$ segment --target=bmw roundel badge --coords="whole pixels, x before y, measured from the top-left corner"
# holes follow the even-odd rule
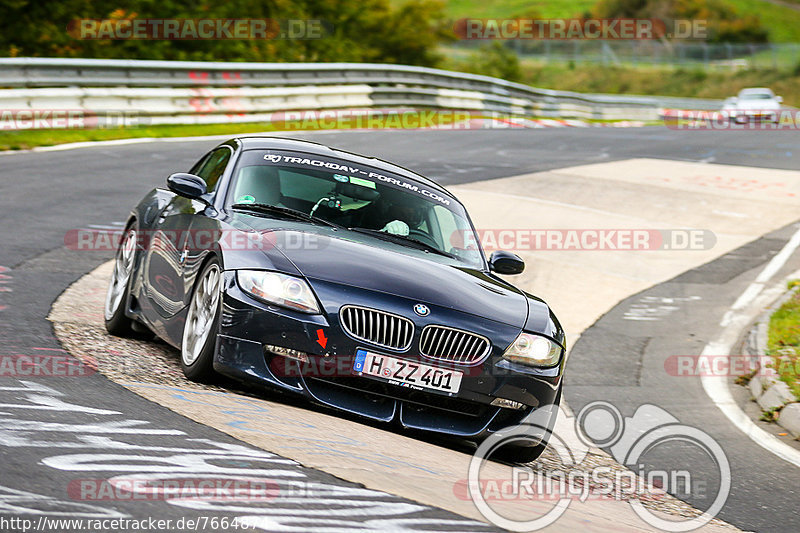
[[[426,305],[417,303],[413,309],[416,314],[420,316],[427,316],[430,312],[430,310]]]

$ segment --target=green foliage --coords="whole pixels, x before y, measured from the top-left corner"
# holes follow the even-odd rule
[[[717,43],[724,42],[759,43],[768,41],[768,30],[762,26],[760,18],[754,14],[743,14],[735,6],[721,0],[600,0],[595,7],[594,15],[603,18],[617,17],[622,18],[651,18],[663,20],[670,28],[674,20],[698,20],[707,21],[707,42]]]
[[[439,43],[453,37],[444,16],[444,5],[438,0],[413,0],[393,10],[387,0],[274,0],[267,2],[256,0],[232,0],[216,3],[181,0],[118,0],[112,4],[99,0],[0,0],[0,56],[90,57],[101,58],[238,61],[370,61],[434,66],[439,59],[436,50]],[[322,20],[324,25],[323,37],[314,39],[186,40],[86,40],[73,37],[67,30],[69,24],[85,18],[94,19],[229,19]]]
[[[657,95],[721,99],[736,95],[743,88],[760,86],[771,87],[789,106],[800,107],[800,73],[795,74],[781,69],[707,70],[700,68],[684,68],[632,66],[613,66],[578,63],[543,63],[533,59],[523,59],[519,62],[522,75],[520,82],[536,87],[560,90],[594,93]],[[444,64],[444,68],[480,74],[497,75],[496,68],[492,65],[459,59],[450,59]],[[483,65],[487,70],[480,70]]]
[[[780,408],[773,408],[762,412],[761,417],[760,415],[759,420],[772,423],[773,422],[777,422],[780,412]]]
[[[435,50],[441,42],[456,40],[451,26],[445,21],[443,3],[432,0],[412,0],[393,12],[387,12],[381,23],[370,36],[374,43],[374,55],[369,59],[378,62],[399,63],[429,66],[437,65],[442,58]]]
[[[523,17],[531,13],[538,13],[543,18],[572,18],[591,9],[597,0],[509,0],[497,1],[475,0],[446,0],[446,13],[454,19],[465,18],[508,18]],[[402,4],[404,0],[390,0],[394,4]]]
[[[774,357],[774,364],[782,380],[789,384],[797,396],[800,397],[800,291],[795,290],[794,295],[772,314],[769,321],[767,347],[768,353]]]
[[[771,317],[769,330],[768,343],[770,350],[776,351],[786,347],[794,348],[795,350],[800,349],[800,292],[796,292],[793,296],[778,309]]]
[[[500,78],[510,81],[519,81],[523,78],[519,60],[515,52],[511,50],[498,41],[494,41],[487,44],[482,45],[477,51],[470,55],[470,58],[465,62],[460,63],[457,67],[462,71],[467,72]]]

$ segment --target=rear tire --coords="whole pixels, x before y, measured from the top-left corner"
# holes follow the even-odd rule
[[[123,337],[130,337],[135,335],[132,325],[134,321],[126,316],[125,312],[129,296],[131,281],[135,260],[137,241],[137,232],[133,227],[129,227],[124,234],[116,253],[114,263],[114,268],[108,287],[104,309],[105,326],[108,332],[113,335]]]
[[[199,275],[195,284],[186,318],[181,346],[181,367],[185,376],[192,381],[206,383],[213,381],[217,375],[213,368],[213,359],[216,343],[221,303],[222,271],[218,260],[214,258],[208,262]]]

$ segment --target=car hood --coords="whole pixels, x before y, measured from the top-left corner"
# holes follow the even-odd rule
[[[480,270],[450,264],[426,257],[433,255],[409,249],[410,253],[395,251],[396,245],[371,237],[331,228],[318,227],[313,231],[267,228],[252,228],[270,235],[269,240],[276,244],[263,251],[269,256],[281,255],[291,261],[300,273],[306,277],[313,286],[315,280],[372,290],[411,299],[423,303],[441,306],[522,328],[525,324],[530,310],[527,297],[512,286]],[[545,318],[550,311],[543,303],[539,311]],[[279,263],[276,257],[273,263]]]

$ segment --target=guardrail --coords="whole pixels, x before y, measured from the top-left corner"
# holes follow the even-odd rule
[[[351,63],[240,63],[128,60],[29,58],[0,58],[0,88],[0,110],[81,109],[96,116],[117,115],[147,117],[150,123],[195,123],[257,121],[268,119],[270,113],[280,111],[361,108],[419,107],[497,112],[530,116],[616,120],[658,120],[663,108],[700,109],[719,109],[723,101],[680,98],[589,94],[535,88],[491,77],[413,66]]]

